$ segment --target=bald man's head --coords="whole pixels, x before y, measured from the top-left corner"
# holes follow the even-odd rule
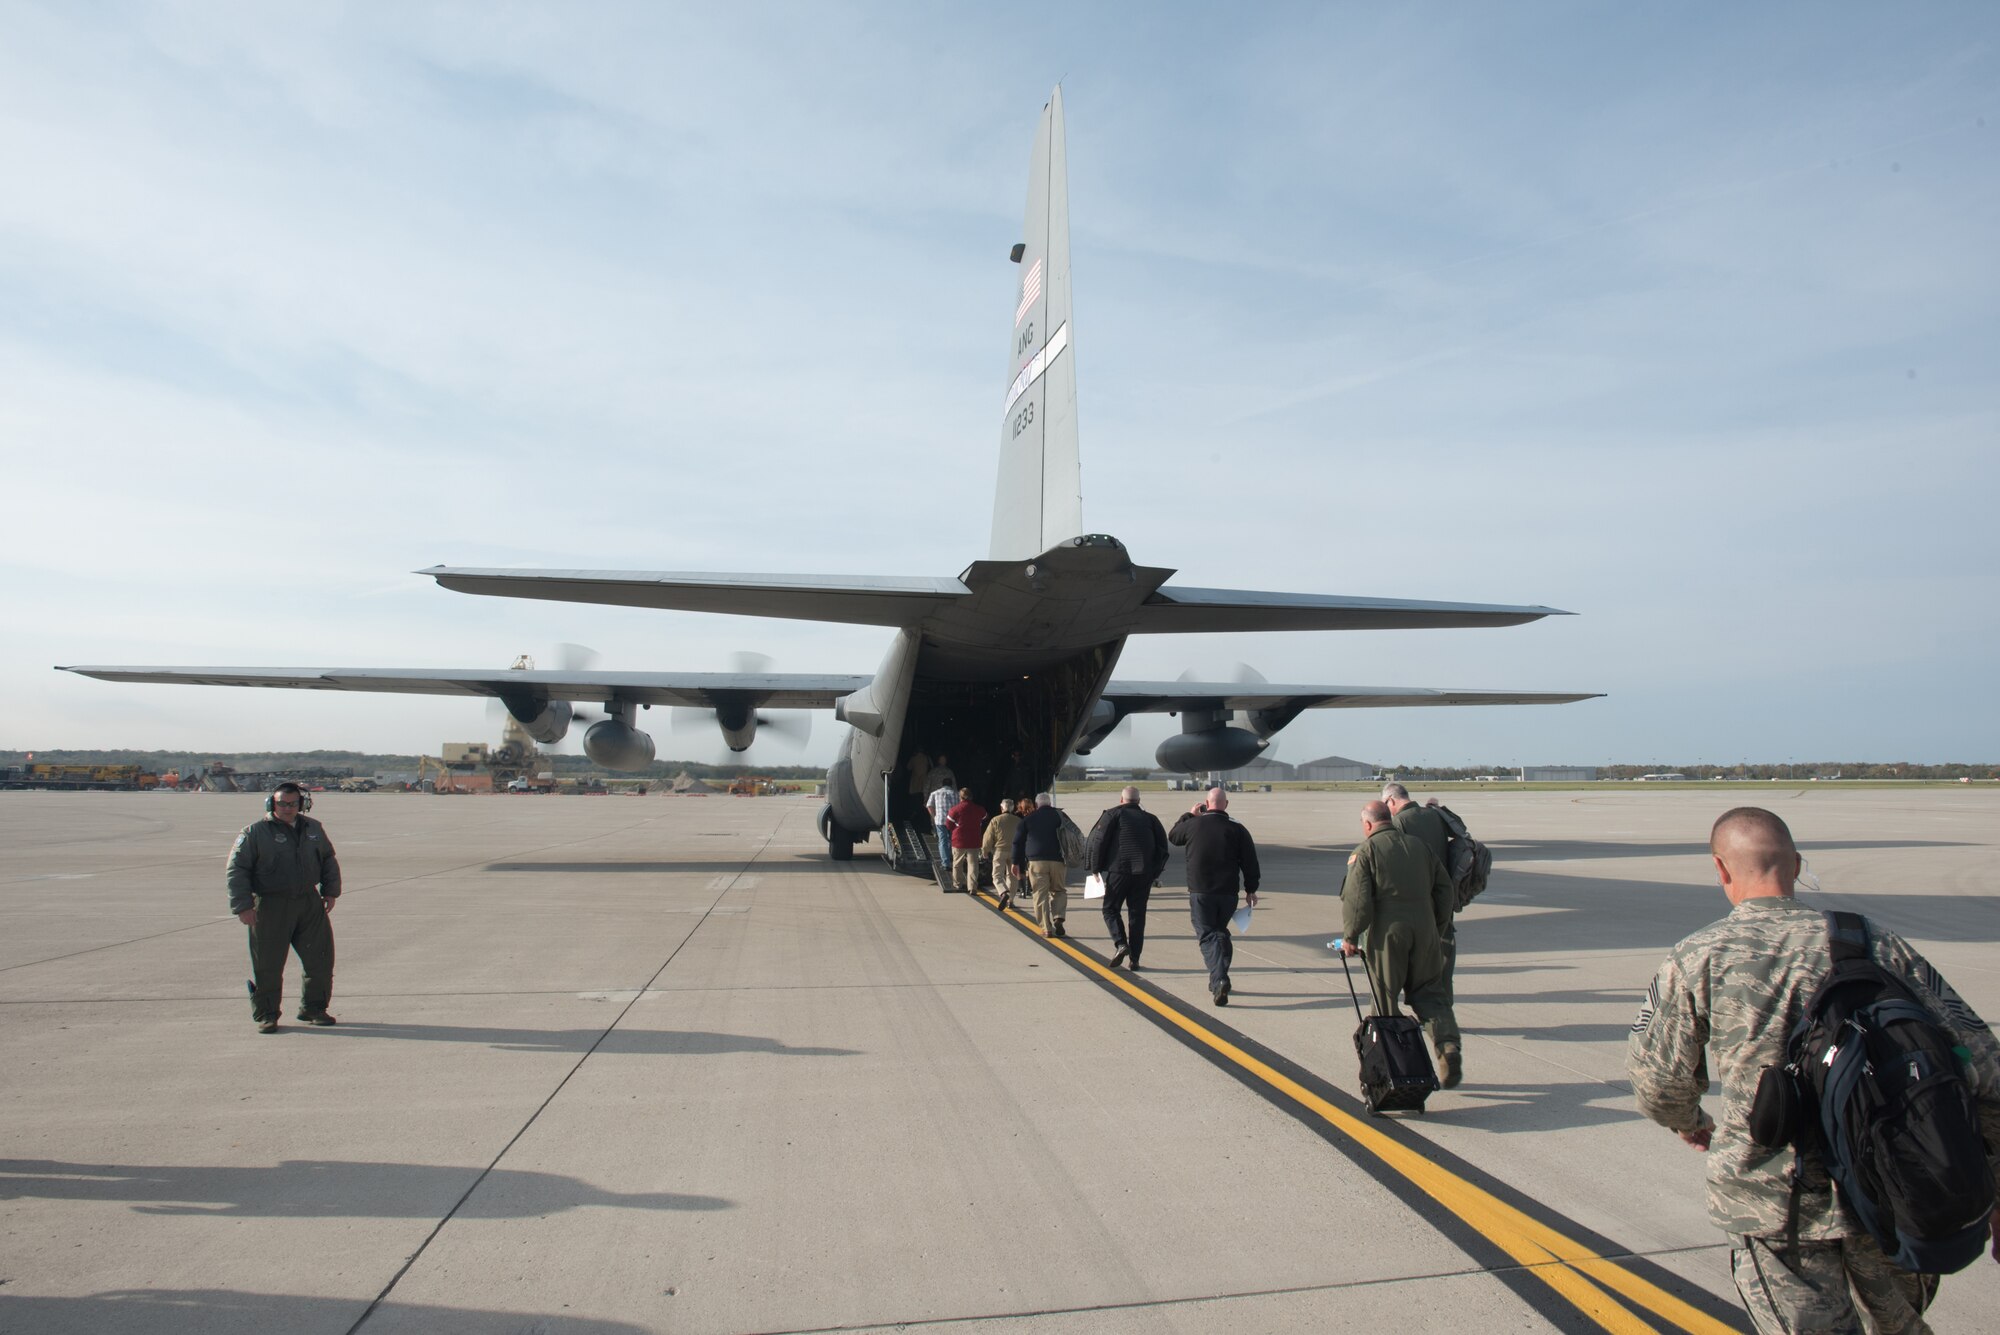
[[[1386,802],[1379,800],[1372,800],[1365,803],[1362,809],[1362,817],[1364,821],[1372,825],[1380,825],[1390,822],[1391,814]]]
[[[1800,868],[1800,858],[1789,828],[1775,813],[1756,807],[1738,807],[1725,812],[1711,828],[1710,849],[1733,901],[1767,895],[1789,895]]]

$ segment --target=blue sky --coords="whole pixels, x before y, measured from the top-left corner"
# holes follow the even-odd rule
[[[1999,758],[2000,570],[1989,513],[1999,489],[2000,12],[1983,5],[1605,5],[1018,6],[972,18],[944,6],[378,5],[0,5],[0,427],[11,538],[0,551],[2,747],[422,748],[488,730],[466,702],[107,685],[49,671],[56,662],[497,667],[561,640],[593,645],[607,668],[714,670],[749,649],[792,671],[872,671],[881,631],[462,597],[405,572],[433,564],[952,575],[985,553],[1027,159],[1036,112],[1061,78],[1068,118],[1085,522],[1192,585],[1549,604],[1581,614],[1502,631],[1135,639],[1119,676],[1225,675],[1241,659],[1276,681],[1608,691],[1609,699],[1549,710],[1330,712],[1288,728],[1277,755],[1442,763]],[[1171,724],[1157,720],[1099,753],[1141,761]],[[832,720],[817,720],[811,756],[831,754]]]

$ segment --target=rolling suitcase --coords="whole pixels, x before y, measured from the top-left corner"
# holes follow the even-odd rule
[[[1370,1114],[1379,1116],[1391,1111],[1423,1112],[1427,1096],[1440,1086],[1420,1023],[1414,1017],[1403,1015],[1362,1014],[1352,983],[1351,974],[1343,954],[1343,970],[1360,1023],[1354,1034],[1364,1102]]]

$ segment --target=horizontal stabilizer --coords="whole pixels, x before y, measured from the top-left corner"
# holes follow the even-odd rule
[[[830,709],[836,700],[870,684],[866,675],[692,673],[495,670],[73,666],[59,669],[108,681],[484,697],[530,696],[537,699],[713,708],[738,703],[772,709]]]
[[[969,595],[958,579],[862,576],[456,568],[440,566],[415,572],[433,577],[444,588],[470,594],[894,627],[913,625]]]
[[[1147,713],[1175,713],[1204,710],[1301,711],[1305,709],[1451,706],[1561,704],[1601,697],[1602,693],[1558,693],[1491,690],[1451,690],[1405,687],[1284,685],[1261,682],[1136,682],[1112,681],[1101,697],[1122,714]]]
[[[1163,585],[1138,609],[1131,631],[1136,634],[1487,627],[1519,625],[1552,615],[1571,615],[1549,607],[1213,589]]]

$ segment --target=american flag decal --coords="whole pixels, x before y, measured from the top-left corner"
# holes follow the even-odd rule
[[[1042,288],[1042,261],[1038,257],[1023,277],[1022,296],[1016,312],[1016,324],[1019,324],[1035,301],[1040,297]]]

